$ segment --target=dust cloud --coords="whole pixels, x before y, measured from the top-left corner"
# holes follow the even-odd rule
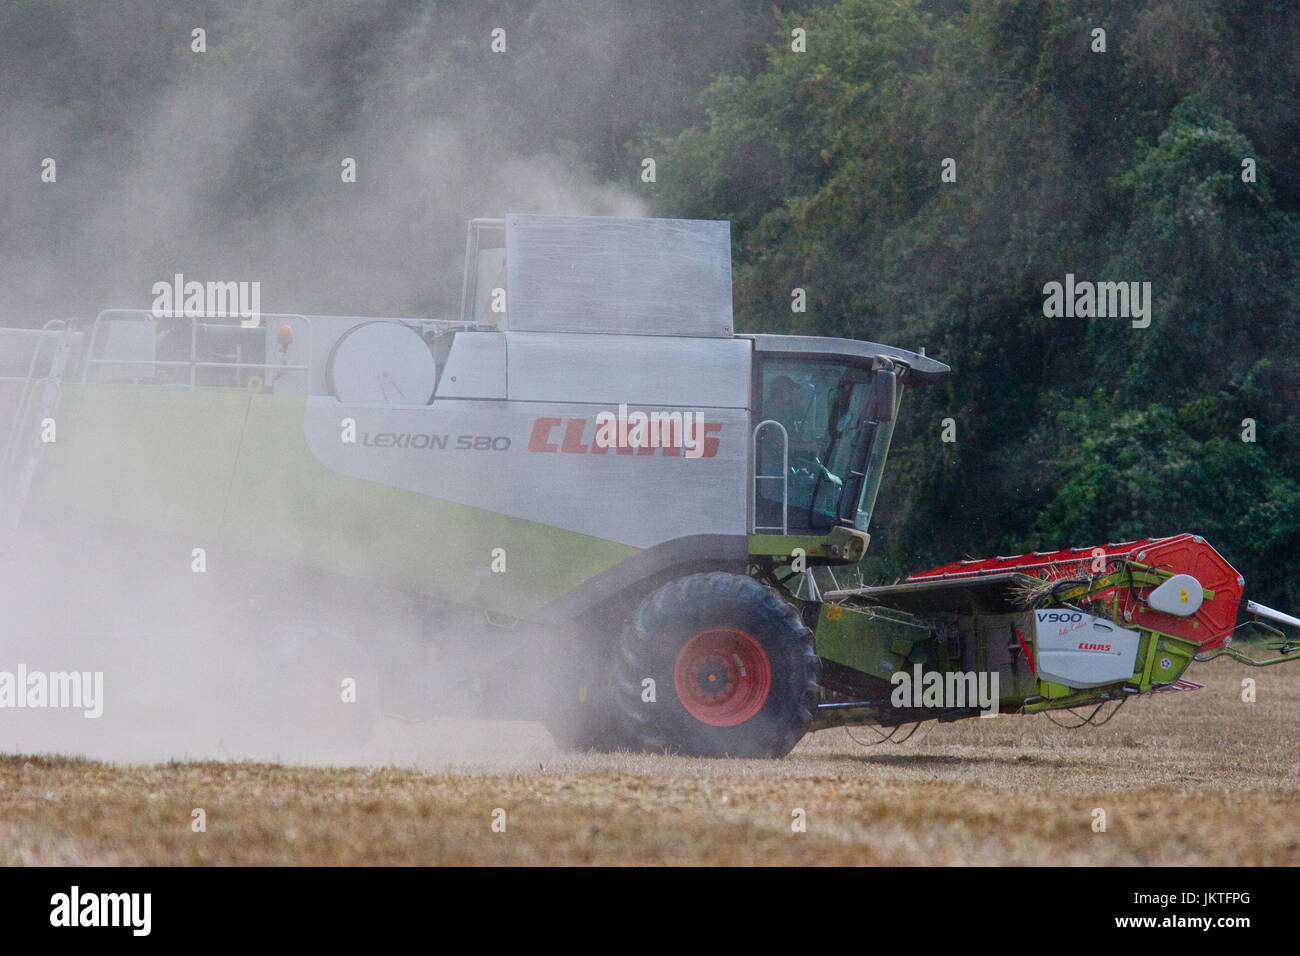
[[[640,216],[646,210],[630,191],[596,183],[579,163],[526,143],[492,92],[520,68],[489,52],[490,16],[453,7],[352,4],[124,4],[23,4],[6,10],[6,102],[0,109],[6,167],[31,173],[6,190],[0,254],[0,375],[22,374],[26,345],[5,339],[3,326],[33,328],[50,318],[89,320],[103,307],[149,308],[153,283],[172,280],[260,282],[263,312],[456,317],[467,220],[510,212]],[[210,758],[316,762],[433,764],[553,755],[554,743],[539,723],[444,720],[409,725],[377,711],[380,673],[465,673],[481,617],[437,614],[402,595],[340,593],[340,583],[294,568],[253,566],[240,555],[213,553],[214,572],[193,574],[189,541],[115,522],[113,516],[33,512],[17,530],[5,529],[0,564],[0,672],[103,673],[102,716],[85,717],[82,708],[0,708],[0,751],[54,752],[125,761]],[[94,136],[73,140],[67,130],[86,126],[67,104],[90,102],[98,108]],[[570,70],[572,102],[599,95],[598,79]],[[141,419],[111,423],[124,441],[158,426]],[[7,435],[19,387],[9,382],[0,414]],[[120,479],[93,471],[76,477],[90,489]],[[207,50],[192,52],[191,28],[205,25]],[[39,163],[55,159],[57,180],[42,183]],[[342,703],[340,686],[353,678],[357,701]],[[357,657],[353,638],[366,639],[369,657]],[[344,181],[347,161],[355,161],[356,182]]]

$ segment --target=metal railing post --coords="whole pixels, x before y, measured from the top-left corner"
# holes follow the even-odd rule
[[[751,511],[750,533],[758,534],[760,530],[775,531],[777,526],[759,526],[757,520],[759,493],[759,482],[780,479],[782,483],[782,521],[779,527],[780,533],[785,536],[788,532],[788,501],[789,465],[788,432],[783,424],[773,419],[766,419],[756,425],[751,436],[751,447],[755,473],[753,481],[753,501]],[[779,430],[782,446],[782,470],[780,475],[771,475],[759,474],[761,468],[759,460],[759,435],[762,429],[768,425],[774,426]]]

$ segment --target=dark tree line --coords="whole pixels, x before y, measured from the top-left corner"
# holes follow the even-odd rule
[[[784,18],[782,31],[807,30],[806,54],[775,43],[761,71],[714,82],[706,97],[707,120],[666,139],[661,190],[664,213],[733,220],[740,324],[776,331],[814,331],[924,347],[955,369],[946,386],[911,398],[878,510],[875,573],[886,577],[931,561],[1195,531],[1204,535],[1241,569],[1260,598],[1300,607],[1300,219],[1300,16],[1292,5],[1198,0],[1182,3],[1057,2],[960,4],[848,0]],[[1148,328],[1120,318],[1045,318],[1043,286],[1068,274],[1092,281],[1150,281],[1154,300]],[[807,288],[809,314],[791,313],[791,288]],[[957,442],[941,443],[941,421],[954,418]],[[941,182],[941,161],[955,159],[956,182]],[[1097,26],[1105,30],[1105,52],[1095,51]]]

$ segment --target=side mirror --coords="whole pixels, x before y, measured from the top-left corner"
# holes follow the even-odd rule
[[[894,420],[897,412],[897,372],[891,367],[886,367],[875,372],[872,382],[872,396],[876,419],[881,422]]]

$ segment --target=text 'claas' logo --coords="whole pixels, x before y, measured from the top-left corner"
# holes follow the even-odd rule
[[[713,458],[718,454],[720,439],[714,434],[722,430],[722,423],[695,420],[688,414],[684,423],[679,413],[676,421],[647,419],[644,423],[638,422],[634,411],[631,422],[614,420],[593,422],[585,418],[538,417],[534,422],[528,445],[529,452],[605,455],[611,451],[620,455],[656,455],[692,458]]]

